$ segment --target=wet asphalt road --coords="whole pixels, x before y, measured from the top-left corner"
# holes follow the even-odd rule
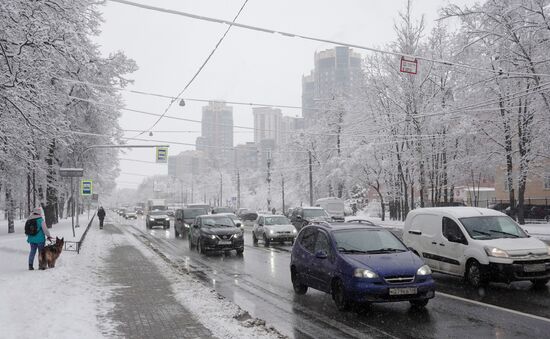
[[[215,253],[205,256],[190,250],[186,239],[174,238],[172,223],[169,231],[158,228],[146,230],[143,220],[129,221],[121,219],[122,229],[137,235],[144,236],[166,255],[227,298],[233,301],[254,316],[263,319],[282,333],[292,338],[489,338],[550,338],[550,289],[533,290],[530,283],[492,284],[486,288],[479,290],[468,287],[458,278],[436,274],[437,293],[424,310],[411,309],[408,302],[375,304],[368,309],[345,312],[337,311],[331,297],[327,294],[310,289],[304,297],[295,295],[292,288],[289,269],[291,244],[264,246],[262,242],[257,246],[252,245],[251,233],[248,229],[245,234],[245,255]]]

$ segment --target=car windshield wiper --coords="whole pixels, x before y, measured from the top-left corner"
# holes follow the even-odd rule
[[[472,233],[473,232],[484,235],[489,236],[491,236],[491,234],[487,232],[481,231],[476,229],[472,229]]]
[[[340,252],[347,253],[364,253],[362,254],[368,253],[367,251],[354,249],[347,249],[342,247],[338,247],[338,251]]]
[[[407,251],[405,249],[391,248],[380,248],[382,249],[373,250],[369,250],[368,253],[376,253],[393,252],[403,252]]]
[[[515,238],[519,238],[519,235],[514,234],[502,231],[496,230],[492,230],[492,229],[488,231],[498,233],[500,234],[507,235],[511,236]]]

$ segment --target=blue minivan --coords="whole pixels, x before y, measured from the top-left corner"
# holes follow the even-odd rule
[[[292,283],[295,293],[304,295],[309,287],[331,294],[338,310],[346,310],[353,304],[367,304],[379,302],[409,301],[413,307],[424,307],[435,294],[435,287],[430,268],[416,255],[405,246],[394,234],[383,228],[376,226],[368,226],[358,223],[350,223],[332,224],[325,223],[308,225],[301,230],[293,247],[290,266]]]

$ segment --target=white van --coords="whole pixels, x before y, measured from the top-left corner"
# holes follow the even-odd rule
[[[344,221],[345,217],[345,205],[343,200],[339,198],[335,197],[326,197],[328,198],[323,198],[316,200],[314,206],[323,208],[330,216],[332,220],[339,221]]]
[[[411,211],[407,216],[404,227],[403,238],[405,244],[421,257],[435,271],[463,277],[473,286],[480,286],[489,281],[509,282],[523,280],[529,280],[537,287],[545,286],[550,278],[550,247],[540,240],[529,236],[515,221],[503,213],[490,209],[470,207],[443,207],[439,208],[422,208]]]

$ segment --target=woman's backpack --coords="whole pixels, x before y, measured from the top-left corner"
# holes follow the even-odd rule
[[[25,224],[25,234],[29,236],[33,236],[37,234],[38,232],[38,226],[37,219],[35,218],[31,219],[28,219]]]

